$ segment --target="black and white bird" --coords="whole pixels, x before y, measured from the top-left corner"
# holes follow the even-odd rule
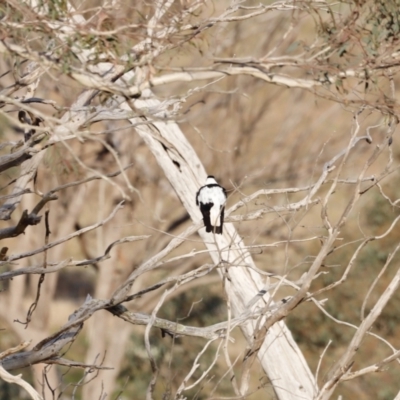
[[[224,210],[227,197],[225,189],[219,185],[213,176],[208,176],[205,185],[200,188],[196,195],[196,203],[199,207],[201,212],[202,212],[204,224],[206,228],[206,232],[211,232],[215,230],[215,234],[222,234],[223,230]]]

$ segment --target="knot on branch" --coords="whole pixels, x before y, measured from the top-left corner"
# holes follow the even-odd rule
[[[37,225],[41,220],[41,216],[39,216],[33,212],[29,214],[27,210],[24,210],[19,221],[16,226],[7,228],[0,230],[0,239],[9,238],[18,236],[23,233],[28,225]]]
[[[27,210],[25,210],[21,219],[22,221],[22,223],[26,223],[26,225],[37,225],[41,220],[41,216],[39,216],[33,213],[29,214],[28,215]]]

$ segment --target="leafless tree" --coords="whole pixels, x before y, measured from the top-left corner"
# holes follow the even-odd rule
[[[398,124],[399,14],[397,2],[329,2],[320,0],[261,2],[250,1],[160,0],[130,3],[116,0],[51,2],[8,0],[0,5],[1,107],[2,134],[0,147],[2,244],[0,251],[2,294],[1,318],[7,334],[2,341],[0,376],[5,381],[21,386],[32,399],[72,398],[102,399],[126,396],[149,399],[222,398],[275,397],[279,399],[327,399],[346,391],[346,382],[397,366],[400,343],[376,327],[399,285],[397,225],[400,193],[396,189],[398,147],[393,137]],[[307,307],[350,334],[342,347],[332,349],[329,339],[318,354],[304,354],[285,323]],[[205,166],[229,192],[223,236],[205,232],[194,195],[207,177]],[[346,320],[331,309],[346,310],[346,302],[334,297],[353,275],[362,274],[363,257],[374,250],[374,243],[385,244],[386,252],[379,269],[372,256],[368,261],[374,273],[351,289],[361,294],[355,320]],[[211,324],[186,325],[185,317],[193,315],[202,296],[191,298],[191,292],[216,296],[223,305]],[[143,362],[150,367],[145,390],[130,393],[129,383]],[[143,349],[124,376],[123,366],[134,334]],[[367,222],[376,211],[375,203],[390,207],[392,214],[378,225]],[[318,329],[307,316],[307,341]],[[10,373],[32,366],[33,378]],[[165,317],[169,305],[184,295],[170,317]],[[363,356],[370,346],[381,349],[373,357]],[[168,348],[169,358],[160,359],[160,345]],[[67,378],[68,371],[81,371],[78,380]],[[178,352],[182,340],[191,351]],[[393,381],[393,398],[400,389]],[[67,302],[60,294],[68,290]]]

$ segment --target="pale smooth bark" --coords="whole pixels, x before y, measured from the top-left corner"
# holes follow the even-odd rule
[[[176,123],[170,122],[154,122],[153,124],[141,125],[135,127],[155,157],[192,219],[197,222],[202,217],[195,203],[195,194],[199,187],[204,184],[207,175],[205,169],[194,150]],[[278,322],[269,331],[258,353],[259,359],[272,384],[279,399],[283,400],[296,399],[311,399],[318,390],[313,376],[302,353],[295,342],[284,322]],[[232,307],[235,316],[239,316],[246,308],[246,304],[261,290],[264,285],[260,275],[250,268],[255,265],[252,258],[232,224],[225,224],[223,235],[216,235],[215,240],[213,235],[205,232],[203,227],[199,232],[210,252],[210,256],[216,264],[223,260],[233,265],[228,269],[229,279],[225,285]],[[138,109],[161,104],[147,90],[143,97],[148,96],[148,100],[136,100],[135,105]],[[256,321],[249,321],[242,325],[242,330],[247,340],[251,343]],[[263,298],[264,305],[270,302],[268,293]],[[122,108],[129,108],[129,104],[123,103]],[[131,123],[138,123],[137,119],[132,119]]]

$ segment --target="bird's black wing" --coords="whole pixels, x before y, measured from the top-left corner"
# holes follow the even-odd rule
[[[222,205],[220,212],[220,226],[216,226],[215,234],[222,234],[223,232],[224,214],[225,207],[223,206]]]
[[[206,228],[206,232],[212,232],[212,227],[210,217],[210,210],[213,206],[215,204],[211,203],[204,203],[206,204],[200,203],[200,211],[202,211],[204,224]]]
[[[201,188],[197,191],[196,196],[196,205],[199,206],[199,202],[198,198],[200,193]]]

